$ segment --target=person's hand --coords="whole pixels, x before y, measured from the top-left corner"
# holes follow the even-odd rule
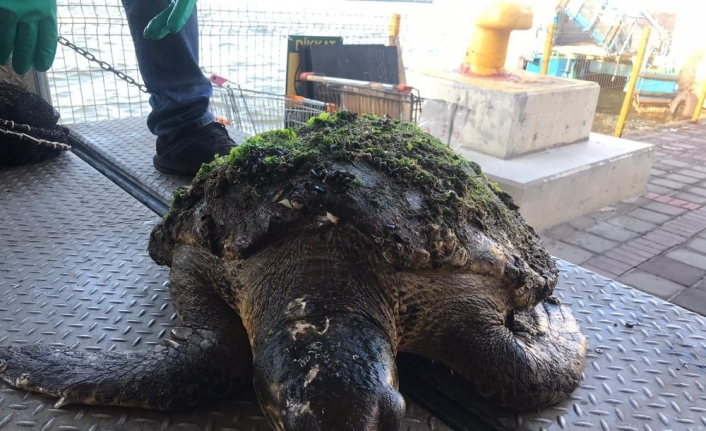
[[[156,40],[161,39],[170,33],[177,33],[183,28],[192,13],[197,0],[171,0],[170,5],[163,11],[149,22],[144,31],[145,38]]]
[[[57,15],[57,0],[0,0],[0,64],[6,64],[11,54],[13,59],[12,66],[16,73],[24,75],[33,64],[36,70],[42,72],[47,71],[51,66],[54,60],[57,48],[58,38]]]

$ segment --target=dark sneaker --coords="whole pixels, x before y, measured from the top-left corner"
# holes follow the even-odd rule
[[[218,122],[214,122],[200,128],[187,130],[177,134],[175,138],[168,139],[163,136],[157,137],[156,154],[153,158],[153,164],[156,169],[164,173],[179,175],[195,175],[199,170],[202,164],[212,162],[216,154],[222,156],[230,153],[231,149],[238,145],[230,138],[225,126]]]

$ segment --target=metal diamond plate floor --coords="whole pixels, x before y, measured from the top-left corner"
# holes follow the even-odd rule
[[[36,166],[0,172],[0,345],[40,342],[65,344],[81,348],[138,348],[158,342],[175,322],[166,287],[167,271],[154,265],[145,251],[149,232],[157,217],[70,153]],[[491,410],[487,412],[508,429],[540,431],[591,429],[606,431],[706,430],[706,318],[566,262],[557,260],[562,274],[556,295],[570,306],[590,344],[583,383],[569,400],[538,413],[513,416]],[[251,394],[246,393],[213,406],[172,415],[134,410],[76,407],[59,410],[52,409],[52,401],[5,388],[0,389],[0,429],[84,430],[121,429],[194,429],[239,430],[265,429],[263,418]],[[414,403],[404,429],[448,429]],[[115,142],[137,141],[145,136],[137,119],[130,130],[125,123],[113,130]],[[448,390],[455,385],[447,373],[427,374],[429,385]],[[112,145],[105,126],[98,123],[81,128],[84,138],[91,139],[91,130],[103,137],[106,148]],[[132,158],[149,160],[153,148],[140,152],[134,144]],[[155,181],[163,191],[175,186],[161,179]]]
[[[70,346],[77,349],[142,349],[160,342],[177,321],[170,301],[167,269],[155,265],[146,252],[150,232],[159,217],[135,200],[72,153],[65,153],[56,159],[18,168],[0,170],[0,345],[20,345],[39,343]],[[250,389],[215,404],[171,414],[144,410],[78,406],[54,409],[55,399],[18,391],[0,382],[0,430],[74,431],[131,430],[141,431],[164,430],[264,431],[269,429]],[[451,430],[409,399],[409,409],[401,431]]]
[[[98,153],[124,174],[142,186],[148,192],[168,205],[172,193],[177,187],[190,183],[192,178],[181,176],[164,174],[158,171],[153,167],[152,158],[155,153],[155,143],[156,137],[149,132],[146,123],[146,117],[131,117],[129,118],[71,125],[71,137],[77,140],[78,144]],[[247,137],[244,133],[231,127],[227,127],[231,138],[238,144],[243,142]]]

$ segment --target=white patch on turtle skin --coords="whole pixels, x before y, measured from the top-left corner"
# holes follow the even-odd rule
[[[289,200],[290,199],[284,199],[278,202],[278,203],[287,207],[288,208],[292,209],[299,210],[303,208],[303,204]]]
[[[330,321],[327,316],[324,329],[322,331],[318,331],[316,326],[310,323],[303,321],[298,321],[294,323],[290,329],[290,333],[295,341],[298,334],[305,334],[308,330],[312,330],[318,334],[321,335],[325,334],[328,330]]]
[[[339,218],[327,211],[325,216],[323,215],[317,215],[316,220],[322,223],[326,223],[330,222],[334,224],[338,224],[338,222]]]
[[[303,404],[300,408],[298,412],[298,414],[308,413],[313,414],[313,413],[310,408],[310,403],[308,400],[307,402]]]
[[[298,416],[304,414],[304,413],[308,413],[313,415],[313,412],[310,407],[310,403],[311,402],[307,401],[302,404],[298,403],[294,403],[288,406],[288,410],[293,413],[294,413],[294,416]]]
[[[297,298],[288,304],[285,311],[288,316],[294,318],[299,317],[303,317],[305,314],[305,310],[307,305],[307,301],[305,301],[305,298]]]
[[[15,382],[15,386],[22,388],[29,384],[29,381],[30,375],[26,373],[22,374],[17,378]]]
[[[319,371],[319,367],[318,365],[314,365],[307,374],[306,379],[304,383],[304,387],[307,387],[316,377]]]

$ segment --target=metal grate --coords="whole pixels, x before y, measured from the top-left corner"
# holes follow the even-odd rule
[[[0,343],[18,339],[27,341],[67,339],[88,346],[101,335],[86,334],[86,339],[77,338],[81,329],[63,325],[63,320],[83,316],[82,294],[93,291],[94,302],[104,296],[100,311],[107,310],[112,299],[116,301],[107,322],[113,322],[131,301],[129,294],[146,294],[136,298],[138,304],[146,298],[162,301],[161,284],[167,277],[143,252],[152,221],[138,205],[115,192],[116,188],[105,180],[96,179],[89,169],[62,156],[59,160],[30,169],[0,172],[0,204],[4,208],[0,215],[0,335],[12,329]],[[573,429],[620,430],[698,430],[706,428],[706,365],[702,359],[706,345],[706,319],[672,304],[556,258],[561,274],[556,294],[571,309],[588,341],[589,350],[582,386],[566,401],[536,414],[513,415],[489,410],[484,413],[510,430],[545,431]],[[83,140],[100,142],[105,151],[132,143],[136,148],[130,152],[115,151],[121,164],[138,167],[149,161],[151,153],[138,148],[151,144],[139,118],[115,122],[122,140],[110,146],[111,127],[80,125]],[[7,405],[22,405],[7,419],[0,413],[0,426],[13,420],[29,420],[26,415],[39,415],[46,421],[54,415],[71,415],[31,403],[38,399],[7,390],[0,394],[16,396]],[[431,386],[448,393],[456,383],[448,371],[428,364],[405,361],[402,365]],[[141,343],[151,342],[154,332],[138,335],[142,327],[121,317],[110,335],[128,345],[142,335]],[[60,324],[48,335],[34,329],[31,309],[43,303],[47,314],[56,309],[45,327]],[[165,183],[157,176],[150,181],[160,185],[154,193],[168,193],[182,182]],[[76,409],[71,414],[81,413],[80,423],[88,423],[100,409]],[[178,424],[176,419],[152,417],[144,430],[156,423]],[[459,411],[438,411],[439,415],[458,417]],[[153,326],[168,321],[166,314],[155,320]],[[448,404],[437,402],[436,407],[443,410]],[[135,416],[122,411],[111,415]],[[458,429],[469,429],[465,422]],[[132,234],[142,239],[135,243]],[[72,293],[74,287],[84,290]]]
[[[150,231],[159,218],[71,153],[66,153],[58,158],[41,164],[0,171],[0,341],[0,345],[21,345],[41,343],[91,350],[142,349],[159,343],[177,322],[168,291],[168,268],[155,265],[146,252]],[[74,431],[121,430],[140,431],[165,430],[262,431],[269,430],[252,390],[248,388],[219,402],[197,408],[170,413],[155,411],[87,406],[70,406],[60,409],[52,408],[56,399],[17,391],[0,382],[0,430]],[[408,400],[409,406],[401,431],[451,431],[412,400]]]

